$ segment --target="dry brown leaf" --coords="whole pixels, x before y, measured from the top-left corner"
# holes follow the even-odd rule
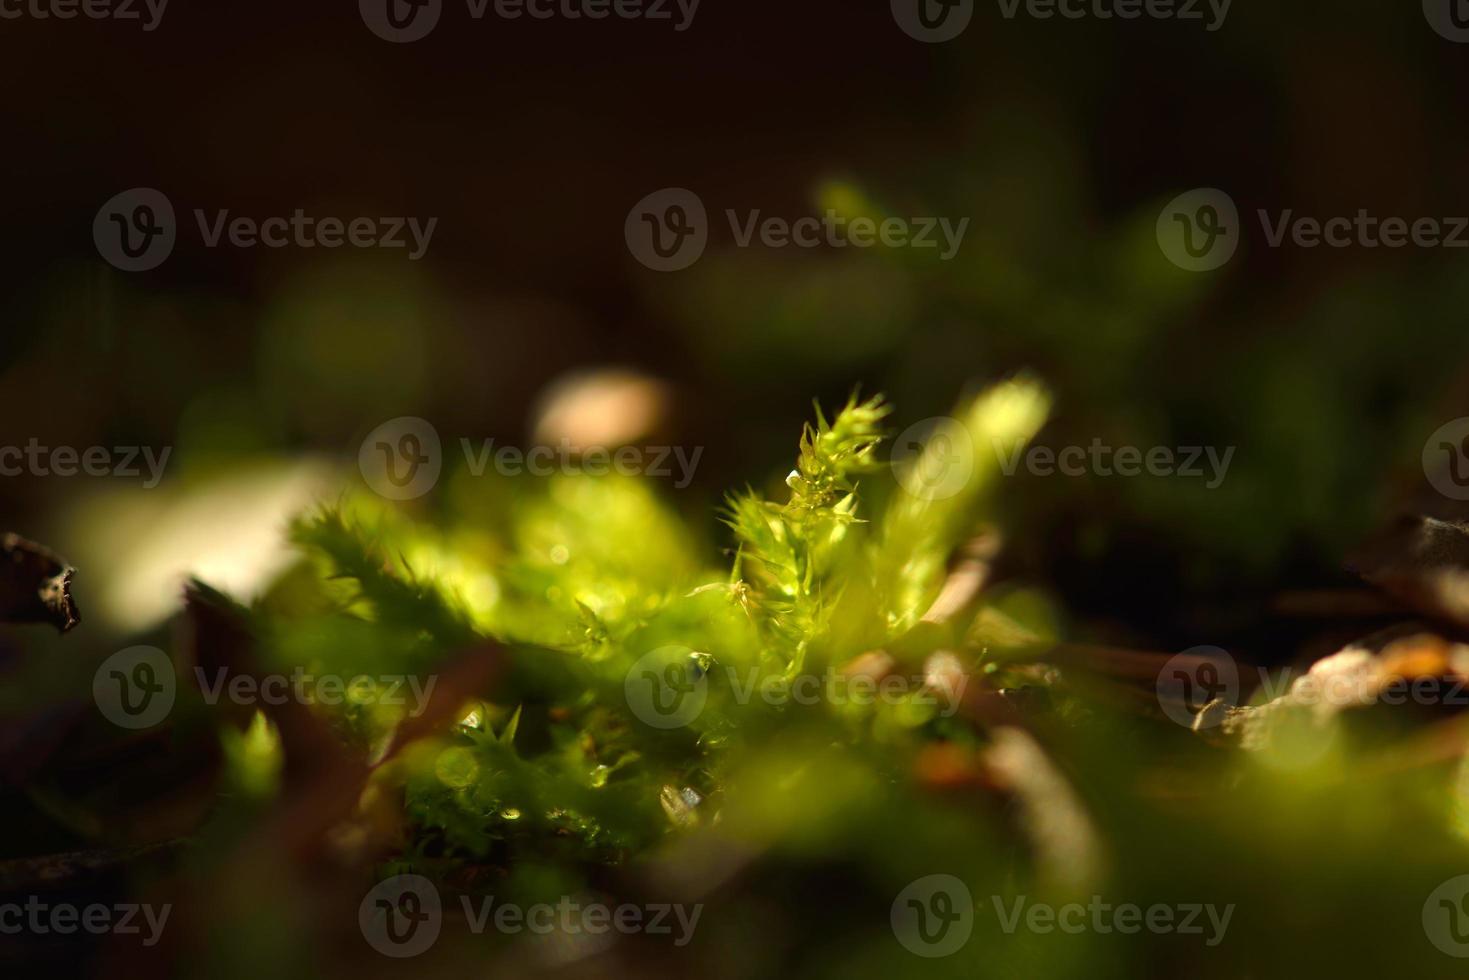
[[[0,622],[17,623],[49,623],[64,633],[80,623],[80,616],[70,591],[74,569],[62,558],[47,548],[11,533],[0,536]]]

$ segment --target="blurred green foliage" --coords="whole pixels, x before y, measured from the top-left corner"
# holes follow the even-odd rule
[[[483,636],[507,644],[509,668],[490,689],[466,697],[450,730],[423,740],[375,772],[368,798],[404,808],[405,832],[379,871],[428,873],[445,891],[525,904],[630,889],[707,903],[686,964],[716,964],[719,975],[1044,977],[1456,975],[1454,962],[1426,942],[1419,917],[1426,896],[1469,862],[1464,764],[1423,759],[1371,723],[1337,718],[1261,754],[1214,749],[1183,728],[1118,709],[1104,678],[1035,668],[1056,637],[1050,606],[1027,592],[995,590],[974,597],[950,620],[926,619],[960,544],[993,522],[995,472],[981,469],[962,494],[936,501],[901,490],[875,460],[890,408],[882,399],[852,402],[806,429],[782,500],[744,491],[729,499],[734,554],[723,570],[705,557],[702,540],[634,478],[562,477],[469,495],[432,523],[358,495],[297,523],[293,536],[309,557],[256,604],[250,615],[276,667],[351,673],[429,673]],[[1207,944],[1208,935],[1002,932],[997,907],[1026,901],[1234,905],[1223,941]],[[899,944],[889,924],[890,904],[912,880],[939,873],[959,876],[974,897],[974,936],[952,957],[919,961]],[[925,678],[913,697],[871,704],[771,702],[739,691],[741,670],[762,684],[862,662],[875,649],[893,657],[892,671]],[[1043,424],[1049,396],[1023,378],[987,391],[955,411],[975,445],[1023,445]],[[704,684],[708,702],[683,725],[657,728],[635,709],[627,688],[651,654],[665,683]],[[371,759],[405,720],[404,710],[363,703],[325,710],[353,750]],[[230,752],[241,785],[269,787],[269,734],[254,723]],[[1029,705],[1008,721],[975,712],[975,696]],[[974,687],[946,688],[938,658],[952,657]],[[444,941],[469,952],[514,940],[456,935]],[[220,938],[219,955],[228,959],[247,934]]]

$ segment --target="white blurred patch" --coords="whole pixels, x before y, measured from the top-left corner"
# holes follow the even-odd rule
[[[659,380],[627,370],[603,369],[569,375],[551,384],[541,399],[534,434],[536,443],[555,446],[567,441],[574,450],[625,445],[654,432],[667,417],[672,399],[668,386]]]
[[[240,469],[183,487],[109,491],[82,502],[70,515],[65,532],[87,592],[90,604],[82,612],[122,632],[143,631],[156,625],[180,608],[184,583],[193,576],[245,603],[257,598],[294,557],[285,536],[290,519],[329,498],[342,481],[336,470],[322,461],[306,460]]]

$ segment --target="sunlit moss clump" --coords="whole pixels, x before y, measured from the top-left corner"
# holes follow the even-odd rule
[[[1469,863],[1462,768],[1374,750],[1373,738],[1279,758],[1216,745],[1162,716],[1145,654],[1095,648],[1095,665],[1059,643],[1065,615],[1035,586],[996,577],[996,556],[1017,536],[996,505],[1005,467],[1046,422],[1050,398],[1038,384],[1019,377],[964,401],[949,418],[902,430],[884,398],[854,399],[804,428],[789,476],[734,493],[705,522],[691,521],[645,480],[624,476],[510,479],[451,474],[434,507],[415,511],[352,493],[293,527],[304,557],[250,612],[264,654],[278,668],[412,680],[450,705],[419,725],[423,701],[389,702],[377,686],[317,711],[372,773],[351,819],[332,836],[345,853],[385,871],[428,874],[446,891],[528,903],[634,887],[668,900],[710,901],[696,946],[737,975],[905,976],[915,962],[888,922],[897,897],[932,874],[954,876],[971,895],[974,937],[956,953],[924,964],[949,977],[1198,975],[1212,977],[1360,974],[1361,966],[1411,963],[1414,976],[1447,975],[1431,943],[1370,945],[1378,931],[1416,931],[1424,897]],[[1047,936],[1003,931],[991,911],[1017,903],[1211,903],[1232,909],[1227,940],[1095,931]],[[248,799],[270,796],[280,783],[278,733],[260,717],[226,747],[237,786]],[[1309,908],[1308,940],[1279,942],[1279,929]],[[1136,677],[1109,676],[1109,657],[1140,669]],[[488,656],[495,669],[480,675],[461,669]],[[803,890],[843,901],[802,903]]]
[[[409,824],[404,851],[465,864],[530,856],[570,866],[623,861],[678,833],[721,819],[733,786],[806,744],[817,755],[857,753],[827,775],[850,769],[849,791],[876,794],[881,767],[906,765],[925,743],[962,730],[953,715],[978,652],[944,652],[939,675],[930,659],[959,636],[950,627],[915,629],[943,586],[946,566],[964,541],[989,528],[985,506],[996,463],[990,443],[1023,444],[1044,420],[1048,399],[1035,383],[1018,379],[962,405],[956,421],[973,434],[961,451],[969,474],[962,492],[930,500],[902,489],[884,447],[891,407],[881,398],[852,399],[829,419],[821,411],[801,436],[796,464],[775,500],[749,489],[731,495],[723,518],[734,535],[723,561],[703,543],[718,527],[692,531],[645,482],[629,477],[558,476],[515,483],[484,477],[455,484],[441,521],[418,523],[370,498],[354,497],[299,521],[293,533],[311,561],[284,580],[259,608],[271,651],[282,663],[324,672],[429,675],[486,641],[504,645],[505,670],[484,690],[467,691],[452,730],[422,741],[376,773],[379,784],[401,788]],[[332,710],[337,725],[369,759],[411,715],[367,699]],[[640,716],[640,684],[667,700],[683,685],[702,700],[674,725]],[[755,822],[768,834],[784,819],[763,811]],[[807,800],[806,825],[823,812]],[[783,780],[806,779],[799,764]]]

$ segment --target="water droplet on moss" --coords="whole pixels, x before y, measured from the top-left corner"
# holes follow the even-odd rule
[[[660,793],[660,803],[671,822],[682,829],[691,829],[699,825],[700,817],[696,809],[702,801],[702,797],[692,788],[677,789],[672,786],[664,786]]]

